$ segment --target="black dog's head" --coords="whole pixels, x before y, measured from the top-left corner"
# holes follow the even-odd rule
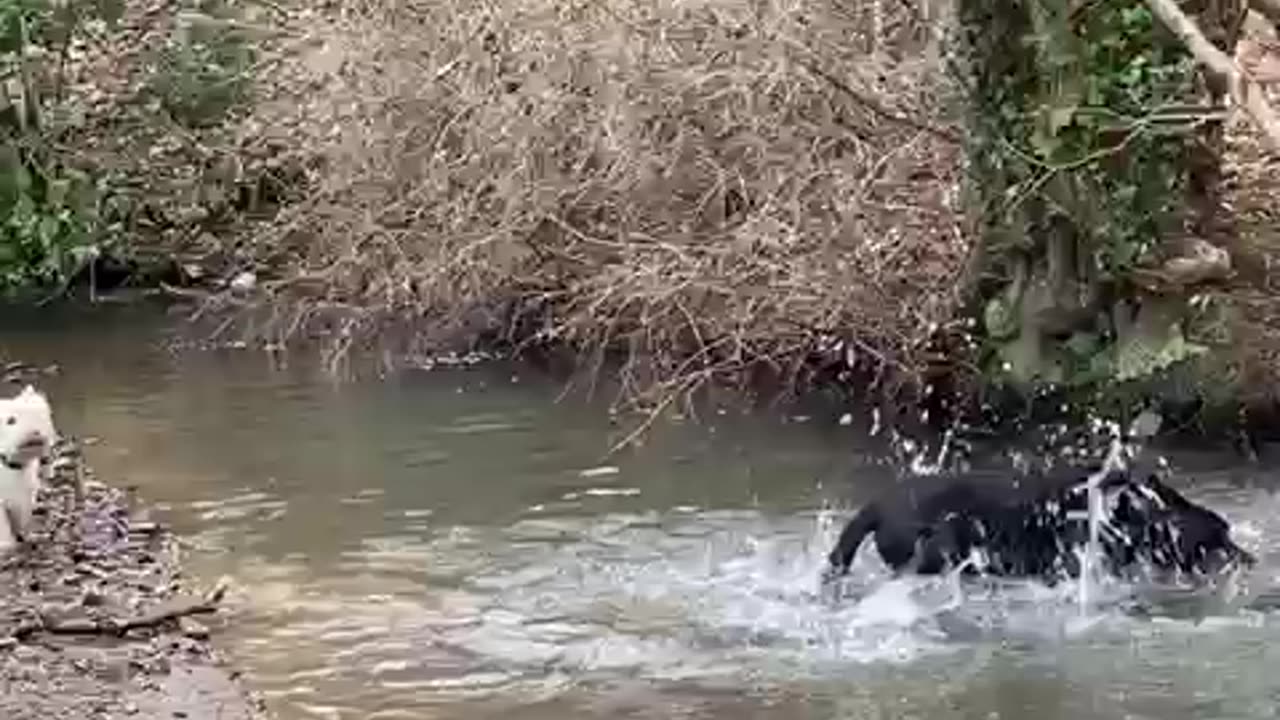
[[[1117,483],[1110,477],[1103,485],[1111,505],[1111,522],[1133,559],[1141,559],[1152,570],[1166,573],[1173,572],[1189,577],[1211,577],[1240,568],[1247,569],[1256,565],[1256,558],[1232,539],[1230,523],[1219,514],[1190,500],[1162,480],[1156,472],[1136,469]]]
[[[1192,502],[1154,476],[1146,481],[1154,487],[1166,504],[1174,533],[1178,568],[1185,573],[1198,573],[1212,575],[1233,569],[1237,565],[1251,569],[1256,563],[1256,557],[1235,543],[1231,536],[1231,527],[1227,520],[1214,511]]]

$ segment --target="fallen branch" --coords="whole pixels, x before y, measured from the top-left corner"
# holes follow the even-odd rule
[[[1147,4],[1154,14],[1178,37],[1197,60],[1209,70],[1223,78],[1227,83],[1233,99],[1241,105],[1263,131],[1276,151],[1280,153],[1280,118],[1267,102],[1263,88],[1239,68],[1231,58],[1207,40],[1197,26],[1182,11],[1173,0],[1147,0]]]
[[[216,611],[226,593],[227,585],[225,580],[219,582],[211,591],[202,596],[182,595],[167,600],[144,612],[129,618],[106,618],[102,619],[80,618],[64,620],[55,620],[42,616],[36,621],[21,625],[10,634],[13,639],[22,640],[41,632],[56,635],[106,635],[121,636],[132,630],[157,627],[169,621],[200,614],[208,614]]]

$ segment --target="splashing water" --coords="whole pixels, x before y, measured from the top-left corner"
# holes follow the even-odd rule
[[[1126,470],[1129,462],[1143,450],[1139,442],[1125,442],[1118,422],[1091,416],[1088,423],[1091,436],[1096,437],[1104,432],[1108,440],[1108,450],[1098,471],[1090,475],[1087,481],[1087,503],[1088,539],[1081,558],[1081,572],[1078,601],[1080,615],[1087,618],[1090,608],[1091,592],[1102,583],[1097,571],[1100,560],[1100,534],[1103,526],[1111,520],[1100,485],[1110,472]],[[1137,440],[1151,437],[1158,430],[1161,420],[1158,414],[1148,410],[1138,415],[1132,422],[1128,430],[1128,437]]]
[[[999,629],[1028,637],[1074,635],[1069,589],[1052,589],[1030,582],[1005,582],[976,587],[976,598],[960,581],[960,570],[938,578],[889,577],[869,544],[863,546],[841,598],[824,597],[815,585],[837,529],[829,510],[810,516],[774,518],[748,511],[704,511],[659,515],[605,515],[583,525],[564,519],[520,522],[504,533],[509,555],[496,563],[473,557],[479,565],[454,600],[479,610],[475,625],[436,627],[437,641],[461,653],[525,667],[519,673],[552,666],[563,672],[615,675],[633,673],[669,680],[725,681],[746,671],[761,678],[818,674],[854,663],[899,663],[956,650]],[[438,547],[435,552],[466,563],[467,546]]]
[[[1059,451],[1064,455],[1087,454],[1091,439],[1106,438],[1106,451],[1099,469],[1086,479],[1087,507],[1083,513],[1073,515],[1074,519],[1085,520],[1088,525],[1086,545],[1076,551],[1082,568],[1080,576],[1076,581],[1075,602],[1079,619],[1088,620],[1093,603],[1100,599],[1104,581],[1099,572],[1101,560],[1101,532],[1111,519],[1100,485],[1110,472],[1126,470],[1129,462],[1142,451],[1140,443],[1134,441],[1153,436],[1162,420],[1152,411],[1144,411],[1131,423],[1126,437],[1117,421],[1090,415],[1086,424],[1087,432],[1079,448],[1066,447]],[[910,473],[919,476],[932,476],[941,473],[951,459],[949,453],[957,447],[954,427],[945,431],[936,455],[931,457],[925,446],[899,434],[896,429],[891,428],[893,452]],[[1009,456],[1011,470],[1025,472],[1030,469],[1031,460],[1015,449]],[[1067,425],[1061,425],[1050,440],[1059,440],[1069,435]],[[1048,466],[1054,463],[1053,453],[1046,447],[1044,456],[1038,459]]]
[[[681,508],[659,513],[604,513],[592,516],[532,516],[504,528],[456,528],[424,543],[382,541],[352,561],[366,573],[401,567],[402,559],[411,556],[433,569],[429,599],[412,592],[344,607],[341,621],[331,618],[318,627],[296,622],[272,631],[292,635],[256,648],[254,652],[308,655],[299,645],[341,646],[345,667],[376,668],[375,686],[411,682],[432,666],[432,694],[463,697],[492,691],[554,693],[567,676],[577,683],[619,683],[635,678],[733,688],[745,676],[764,686],[842,676],[853,666],[900,665],[974,652],[1000,636],[1036,643],[1075,636],[1087,629],[1075,621],[1073,590],[1017,581],[961,582],[958,571],[944,577],[890,577],[870,543],[863,546],[834,598],[821,590],[817,579],[840,526],[833,510],[778,516],[754,511]],[[416,647],[412,654],[401,653],[377,628],[386,626],[389,612],[394,618],[396,640]],[[312,601],[295,597],[294,612],[305,616]],[[258,593],[281,585],[276,582],[253,582]]]
[[[1100,557],[1100,535],[1103,524],[1109,521],[1109,516],[1100,487],[1101,483],[1111,471],[1124,469],[1126,465],[1124,456],[1126,448],[1120,437],[1118,425],[1111,423],[1111,440],[1108,452],[1102,465],[1097,472],[1090,475],[1087,481],[1087,500],[1088,540],[1083,554],[1079,587],[1079,610],[1082,617],[1087,617],[1089,612],[1091,586],[1098,583],[1096,572]]]
[[[926,451],[923,447],[918,450],[911,446],[904,446],[911,456],[909,467],[912,473],[922,476],[939,474],[945,467],[954,441],[954,429],[948,428],[945,432],[936,455],[931,461],[928,457]]]

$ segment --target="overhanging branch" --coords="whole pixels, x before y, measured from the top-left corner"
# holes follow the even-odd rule
[[[1240,104],[1265,134],[1275,151],[1280,152],[1280,118],[1267,101],[1262,87],[1239,68],[1233,60],[1207,40],[1197,26],[1181,10],[1173,0],[1145,0],[1151,10],[1183,43],[1196,59],[1210,71],[1220,76],[1226,81],[1233,99]],[[1255,4],[1261,0],[1254,0]]]

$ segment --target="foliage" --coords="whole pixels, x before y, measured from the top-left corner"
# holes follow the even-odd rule
[[[1021,0],[962,0],[959,11],[966,52],[961,56],[973,99],[969,154],[973,170],[970,191],[981,212],[985,274],[976,292],[986,332],[986,365],[992,378],[1025,386],[1047,385],[1095,389],[1102,384],[1141,379],[1205,350],[1184,339],[1176,314],[1149,297],[1137,301],[1130,273],[1156,257],[1160,239],[1181,230],[1192,168],[1188,159],[1202,115],[1190,108],[1197,80],[1193,58],[1156,22],[1141,0],[1071,4]]]
[[[153,109],[140,124],[132,103],[145,115],[148,100],[190,129],[216,123],[245,95],[252,56],[229,5],[219,0],[204,0],[161,28],[168,41],[158,51],[149,37],[128,33],[118,44],[128,55],[151,56],[153,67],[137,82],[126,68],[111,66],[120,74],[103,79],[88,59],[90,44],[100,56],[113,41],[127,7],[124,0],[0,0],[0,188],[0,294],[13,294],[65,285],[86,263],[115,246],[133,244],[132,217],[147,207],[135,196],[152,193],[152,183],[142,179],[136,162],[103,163],[106,148],[134,147],[134,152],[182,145],[164,134],[174,124]],[[84,137],[94,122],[96,136]],[[113,137],[125,133],[135,140]]]
[[[39,0],[0,0],[0,77],[5,80],[0,98],[0,136],[4,143],[0,156],[0,292],[10,294],[25,287],[60,282],[71,268],[80,264],[92,239],[95,188],[87,175],[61,161],[56,150],[59,127],[49,118],[63,88],[62,72],[70,47],[85,23],[94,20],[110,22],[117,18],[122,6],[112,0],[56,3]]]
[[[71,267],[81,265],[92,241],[90,231],[93,224],[92,206],[86,208],[85,198],[91,198],[93,189],[85,175],[74,170],[40,166],[41,158],[32,153],[25,154],[19,145],[10,148],[0,159],[0,212],[3,216],[3,224],[0,228],[0,291],[10,293],[28,287],[61,282]]]
[[[945,79],[930,58],[933,22],[924,4],[772,0],[747,5],[737,0],[488,3],[477,0],[451,0],[414,6],[388,1],[310,12],[305,21],[314,49],[280,61],[305,89],[258,105],[279,115],[255,118],[264,133],[294,131],[287,143],[315,151],[323,171],[307,196],[236,248],[278,271],[250,301],[230,296],[225,306],[262,312],[247,331],[278,342],[311,332],[333,339],[335,358],[356,343],[396,345],[387,355],[431,355],[495,337],[500,350],[542,345],[576,350],[588,374],[617,358],[621,405],[665,408],[694,389],[723,382],[792,391],[821,369],[852,388],[855,371],[875,381],[867,391],[911,390],[926,357],[923,340],[954,315],[955,277],[969,246],[954,222],[959,159]]]
[[[1069,165],[1073,158],[1098,158],[1098,162],[1083,166],[1080,178],[1091,201],[1099,200],[1093,258],[1104,282],[1123,279],[1152,248],[1153,242],[1169,229],[1183,203],[1188,177],[1187,144],[1193,140],[1187,114],[1176,110],[1185,103],[1197,75],[1193,58],[1158,27],[1149,10],[1141,3],[1101,3],[1083,15],[1080,32],[1091,40],[1081,48],[1087,81],[1082,105],[1071,109],[1070,123],[1060,128],[1054,161]]]

